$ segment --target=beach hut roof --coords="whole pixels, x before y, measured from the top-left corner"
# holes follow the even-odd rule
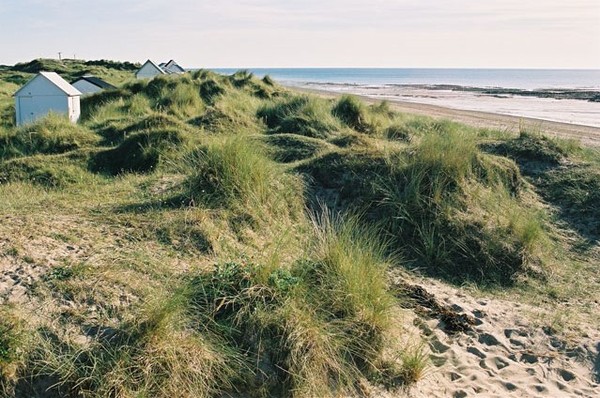
[[[160,74],[166,74],[166,72],[158,65],[151,60],[149,58],[142,66],[138,71],[143,69],[146,65],[150,65],[156,69]]]
[[[105,89],[112,89],[116,87],[95,76],[90,75],[86,75],[76,80],[76,82],[82,80],[84,80],[100,88]]]
[[[51,83],[62,91],[69,96],[80,96],[83,94],[70,84],[59,75],[55,72],[49,72],[41,71],[36,76],[31,79],[16,92],[13,96],[18,96],[33,80],[37,79],[42,78],[46,80]]]

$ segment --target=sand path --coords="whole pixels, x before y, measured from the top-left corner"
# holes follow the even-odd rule
[[[488,128],[517,133],[522,129],[526,129],[541,132],[550,136],[578,140],[584,145],[600,147],[600,128],[580,125],[556,122],[538,119],[505,115],[485,112],[453,109],[435,105],[415,103],[392,99],[387,99],[393,109],[401,112],[444,119],[448,119],[478,128]],[[312,93],[325,97],[332,98],[340,97],[342,93],[302,87],[289,87],[295,90]],[[380,100],[356,94],[369,103],[381,102]]]
[[[463,290],[429,279],[424,279],[417,282],[442,305],[475,321],[472,330],[466,332],[448,333],[443,322],[433,317],[421,316],[415,317],[413,323],[429,347],[431,363],[423,378],[407,391],[393,393],[380,391],[374,396],[419,398],[434,397],[600,397],[600,331],[592,325],[582,325],[582,333],[577,339],[567,340],[554,332],[550,326],[552,318],[543,309],[520,303],[497,299],[475,298]]]

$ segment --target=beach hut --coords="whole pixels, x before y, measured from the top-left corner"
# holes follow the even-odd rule
[[[79,119],[80,113],[80,100],[81,92],[74,87],[56,73],[54,72],[40,72],[29,81],[14,94],[15,100],[16,122],[17,126],[34,121],[46,115],[50,112],[66,115],[74,124]]]
[[[82,95],[87,95],[91,94],[107,89],[112,89],[116,88],[112,85],[97,77],[90,75],[86,75],[73,82],[72,85],[74,87],[82,93]]]
[[[156,65],[152,60],[147,60],[142,66],[136,73],[136,78],[141,79],[145,79],[152,78],[159,75],[167,73],[158,65]]]
[[[179,65],[173,60],[168,61],[170,62],[158,64],[163,70],[164,71],[169,74],[178,74],[185,73],[185,69]]]

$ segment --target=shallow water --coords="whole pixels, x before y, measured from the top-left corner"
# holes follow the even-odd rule
[[[259,76],[269,75],[284,85],[306,87],[323,90],[364,95],[374,98],[427,104],[456,109],[478,111],[597,127],[600,127],[600,102],[570,99],[557,99],[515,95],[494,95],[468,91],[439,89],[441,85],[455,85],[464,87],[487,88],[492,87],[525,90],[563,89],[570,90],[591,90],[600,92],[600,70],[500,69],[470,69],[358,68],[250,68],[249,70]],[[228,74],[233,73],[239,69],[213,69],[218,72]]]
[[[375,99],[421,103],[456,109],[477,111],[532,118],[587,126],[600,127],[600,103],[581,100],[529,97],[514,95],[491,95],[474,92],[435,89],[413,86],[389,86],[385,87],[327,84],[323,85],[313,84],[296,84],[316,89],[342,93],[348,93],[367,96]]]

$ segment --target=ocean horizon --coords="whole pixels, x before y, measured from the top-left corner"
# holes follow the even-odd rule
[[[222,74],[230,74],[240,70],[248,70],[260,77],[267,75],[284,84],[291,84],[324,83],[370,86],[401,85],[455,85],[468,87],[493,88],[506,88],[526,90],[549,89],[600,90],[600,69],[528,69],[470,68],[244,68],[206,68]]]

